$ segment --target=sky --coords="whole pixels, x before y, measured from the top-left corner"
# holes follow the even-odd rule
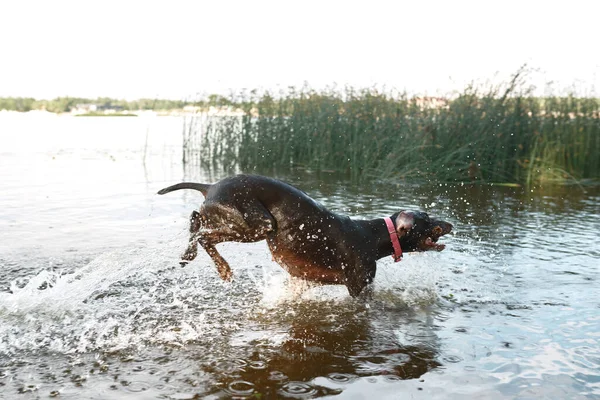
[[[528,79],[540,94],[562,92],[574,87],[581,94],[600,94],[600,2],[595,0],[545,1],[377,1],[311,1],[214,1],[173,0],[160,2],[127,0],[79,1],[47,1],[7,0],[0,2],[0,97],[21,96],[50,99],[59,96],[138,98],[162,98],[185,99],[208,93],[226,93],[243,89],[276,89],[307,84],[317,89],[333,85],[354,87],[383,86],[422,95],[438,95],[461,89],[469,82],[504,81],[524,63],[535,70]]]

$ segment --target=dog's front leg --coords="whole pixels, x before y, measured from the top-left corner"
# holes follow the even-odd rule
[[[351,296],[357,298],[365,288],[371,286],[375,276],[376,268],[376,261],[360,261],[353,263],[348,263],[344,269],[346,282],[345,283]],[[372,287],[368,289],[372,291]],[[369,296],[368,292],[366,296]]]
[[[374,292],[375,292],[374,283],[368,283],[362,290],[355,298],[359,299],[362,302],[367,303],[373,300]]]

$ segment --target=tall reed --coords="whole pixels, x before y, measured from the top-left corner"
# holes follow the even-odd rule
[[[277,93],[241,92],[232,97],[231,102],[242,116],[210,117],[202,129],[190,134],[203,136],[198,143],[198,158],[206,167],[268,172],[304,168],[320,171],[340,171],[357,181],[369,179],[391,180],[417,178],[439,181],[471,181],[539,183],[574,179],[597,178],[600,174],[600,100],[593,98],[578,98],[573,96],[540,98],[532,96],[527,89],[521,74],[517,73],[505,84],[483,88],[472,85],[452,98],[409,98],[406,94],[374,89],[315,90],[305,87]]]

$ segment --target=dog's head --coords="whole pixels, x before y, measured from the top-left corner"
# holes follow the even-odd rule
[[[406,252],[435,250],[440,251],[444,249],[445,245],[436,243],[441,236],[450,233],[453,227],[450,223],[432,218],[426,212],[412,211],[401,211],[393,218],[398,236],[402,246],[402,250]]]

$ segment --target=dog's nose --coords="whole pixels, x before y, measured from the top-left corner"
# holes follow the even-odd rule
[[[443,233],[444,235],[450,233],[452,231],[453,227],[453,225],[451,223],[445,222],[442,225]]]

